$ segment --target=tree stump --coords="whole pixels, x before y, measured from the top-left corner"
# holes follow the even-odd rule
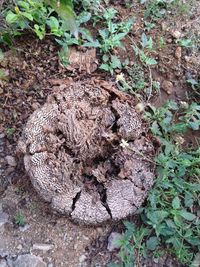
[[[53,209],[69,216],[75,221],[86,224],[99,224],[108,220],[119,220],[134,213],[141,205],[146,197],[149,189],[153,185],[154,167],[151,163],[154,153],[154,148],[148,137],[147,130],[139,115],[131,104],[113,90],[107,90],[99,83],[89,80],[72,83],[49,96],[45,104],[31,115],[25,127],[18,144],[18,149],[24,156],[24,165],[34,187],[42,198],[49,203]]]

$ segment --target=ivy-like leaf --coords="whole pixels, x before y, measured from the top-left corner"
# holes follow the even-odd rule
[[[73,9],[73,7],[72,0],[59,0],[61,1],[55,0],[43,0],[44,2],[52,7],[64,21],[64,26],[72,32],[77,39],[78,37],[78,29],[75,17],[75,13]]]

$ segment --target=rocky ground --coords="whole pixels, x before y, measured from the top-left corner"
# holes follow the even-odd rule
[[[38,196],[30,182],[29,178],[24,170],[22,159],[16,153],[16,146],[24,125],[32,112],[43,104],[55,84],[59,84],[70,75],[74,81],[79,80],[93,76],[113,82],[113,78],[106,74],[99,71],[90,74],[83,69],[75,70],[67,70],[60,65],[57,56],[57,47],[50,38],[41,42],[29,35],[17,40],[13,50],[7,50],[3,60],[0,64],[10,78],[6,81],[0,81],[0,178],[0,267],[21,267],[25,266],[40,267],[105,267],[109,262],[117,260],[117,249],[112,240],[123,231],[123,223],[109,223],[96,227],[83,226],[75,224],[65,217],[58,214],[54,214],[47,204]],[[159,64],[152,72],[153,78],[161,83],[161,91],[159,96],[152,96],[151,102],[157,105],[164,103],[167,99],[186,100],[190,92],[185,80],[191,77],[198,79],[200,68],[200,57],[199,48],[190,49],[181,47],[175,42],[178,36],[187,36],[191,35],[200,36],[199,20],[200,6],[198,2],[192,14],[177,16],[175,20],[170,16],[161,22],[159,26],[152,30],[150,34],[155,38],[162,35],[166,39],[167,47],[156,50],[156,57]],[[139,266],[159,267],[170,266],[180,266],[170,256],[166,255],[158,260],[150,258],[141,261]],[[140,38],[140,30],[143,24],[140,14],[140,7],[136,6],[133,12],[137,18],[133,31],[136,40]],[[129,39],[125,43],[129,55]],[[98,64],[98,60],[93,56],[93,63]],[[120,6],[122,14],[127,12]],[[137,220],[134,216],[131,220]]]

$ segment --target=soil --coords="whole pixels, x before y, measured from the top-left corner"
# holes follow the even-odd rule
[[[16,146],[30,115],[44,104],[51,93],[55,90],[55,86],[61,86],[67,84],[70,76],[74,84],[87,79],[104,80],[112,84],[116,82],[108,75],[96,69],[95,64],[99,65],[94,52],[89,54],[94,58],[87,62],[83,60],[85,65],[81,68],[69,69],[64,68],[59,62],[57,54],[58,48],[50,37],[40,41],[30,34],[17,39],[13,49],[7,51],[4,55],[4,60],[0,63],[1,67],[8,75],[8,81],[0,81],[0,118],[1,122],[0,129],[0,213],[6,213],[8,217],[7,221],[0,229],[0,258],[10,258],[31,252],[35,255],[40,255],[48,265],[56,267],[63,266],[75,267],[82,266],[90,267],[99,266],[105,266],[112,261],[117,261],[116,251],[111,252],[107,251],[107,238],[112,231],[122,232],[123,227],[121,222],[110,222],[97,227],[80,225],[76,224],[64,216],[53,212],[48,203],[41,199],[30,181],[29,177],[25,171],[22,156],[18,157],[16,153]],[[162,48],[157,48],[154,55],[159,64],[152,71],[152,78],[161,83],[161,90],[159,95],[152,91],[150,102],[158,106],[170,99],[186,101],[190,98],[197,99],[185,81],[189,78],[199,79],[200,67],[200,58],[199,46],[192,48],[180,48],[176,41],[176,31],[189,38],[196,35],[197,41],[200,35],[199,20],[200,6],[196,0],[191,14],[180,15],[176,14],[168,14],[167,18],[160,21],[160,25],[151,30],[148,34],[157,42],[162,35],[167,44]],[[131,34],[135,42],[139,42],[144,24],[143,16],[140,4],[133,4],[133,8],[127,9],[122,5],[116,5],[122,17],[127,17],[130,12],[135,13],[136,20]],[[152,258],[145,260],[139,259],[138,266],[180,266],[170,257],[166,254],[157,261]],[[125,39],[126,52],[117,49],[115,53],[124,58],[129,57],[130,62],[136,61],[130,45],[130,38]],[[15,222],[15,216],[20,213],[24,215],[25,225],[18,227]],[[131,96],[131,103],[136,106],[136,100]],[[130,220],[135,221],[138,217],[132,216]],[[13,160],[8,162],[7,156],[11,156]],[[148,70],[146,74],[147,80],[149,76]],[[125,95],[118,91],[119,96]]]

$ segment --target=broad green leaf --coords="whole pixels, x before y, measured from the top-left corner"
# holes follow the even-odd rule
[[[174,198],[172,202],[172,207],[175,209],[180,209],[181,204],[180,201],[179,197],[178,196]]]
[[[180,212],[180,216],[189,221],[193,221],[196,217],[197,216],[192,213],[188,212],[185,210],[181,210]]]
[[[187,242],[189,242],[191,245],[196,246],[200,246],[200,238],[197,237],[197,236],[194,236],[186,238]]]
[[[79,27],[79,31],[82,35],[82,39],[85,39],[90,42],[93,42],[93,38],[91,33],[90,30],[89,30],[85,28]]]
[[[81,46],[87,47],[90,47],[97,48],[101,46],[98,40],[94,40],[96,41],[86,42]]]
[[[99,68],[106,71],[109,71],[110,69],[108,64],[101,64]]]
[[[17,3],[18,5],[26,10],[30,10],[29,9],[30,6],[28,2],[22,1],[17,1]]]
[[[143,32],[141,37],[142,45],[144,48],[146,47],[148,43],[148,39],[145,33]]]
[[[157,64],[157,61],[155,59],[151,58],[147,58],[145,62],[147,65],[153,65]]]
[[[147,249],[150,249],[148,250],[154,251],[156,248],[159,242],[158,238],[155,236],[153,236],[149,238],[146,243]]]
[[[147,217],[152,223],[157,225],[158,224],[161,222],[167,217],[169,213],[167,211],[161,210],[155,210],[157,211],[152,211],[147,213]]]
[[[22,15],[28,19],[28,20],[33,21],[33,16],[29,13],[25,12],[21,12]]]
[[[200,125],[200,121],[196,120],[195,122],[189,122],[188,125],[192,130],[199,130]]]
[[[36,24],[34,26],[34,31],[40,40],[42,40],[44,38],[45,34],[45,26],[44,25],[40,25],[40,26]]]
[[[151,129],[152,133],[157,136],[158,135],[162,135],[161,130],[160,132],[160,128],[157,122],[158,121],[154,121],[152,124]]]
[[[109,33],[107,29],[100,29],[99,32],[100,36],[104,39],[107,39],[109,35]]]
[[[51,15],[47,21],[47,25],[52,29],[50,30],[54,30],[53,31],[58,29],[59,27],[59,22],[56,17],[52,16]]]
[[[171,127],[170,131],[172,131],[178,133],[185,133],[187,129],[187,127],[185,123],[175,123],[177,124],[173,124]]]
[[[121,67],[121,62],[119,58],[117,56],[113,55],[111,57],[111,62],[112,68],[121,68],[122,66]]]
[[[9,11],[6,16],[6,22],[10,24],[15,23],[18,19],[18,15],[14,13],[11,11]]]
[[[61,1],[53,0],[44,0],[44,2],[52,7],[64,21],[64,26],[72,32],[77,39],[78,37],[78,31],[77,24],[75,18],[75,14],[73,8],[72,0],[59,0]]]
[[[180,242],[179,238],[174,236],[175,237],[170,237],[170,238],[166,240],[166,243],[170,244],[169,243],[173,244],[173,246],[177,249],[179,249],[182,245],[181,240]]]
[[[79,24],[85,23],[89,21],[91,17],[91,13],[89,12],[84,11],[78,16],[78,20]]]

